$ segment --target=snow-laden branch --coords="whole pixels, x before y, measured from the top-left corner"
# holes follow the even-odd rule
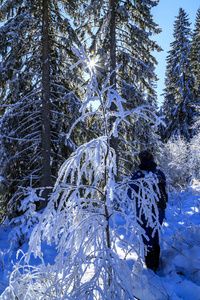
[[[124,105],[126,101],[109,84],[109,78],[100,86],[96,77],[95,66],[90,64],[90,60],[82,48],[74,51],[79,60],[75,66],[82,64],[84,68],[89,74],[90,78],[85,89],[85,96],[80,111],[81,116],[74,124],[69,132],[68,138],[77,123],[95,115],[97,120],[100,124],[98,132],[99,136],[80,146],[64,163],[60,169],[57,180],[47,206],[41,216],[38,224],[33,230],[29,244],[29,250],[25,260],[28,262],[33,252],[35,257],[42,257],[42,243],[45,239],[48,244],[56,244],[57,254],[52,271],[54,282],[50,282],[43,295],[43,299],[48,295],[55,295],[59,299],[127,299],[134,299],[133,276],[125,261],[120,258],[118,250],[126,257],[133,247],[139,260],[140,257],[139,248],[134,245],[142,242],[142,238],[147,237],[141,223],[141,216],[145,215],[148,224],[154,226],[154,234],[156,230],[160,230],[158,219],[158,210],[156,204],[156,193],[151,187],[151,178],[138,180],[139,194],[132,192],[132,201],[127,196],[127,191],[130,187],[131,181],[116,182],[116,153],[110,142],[113,136],[118,137],[120,128],[124,123],[131,126],[131,122],[136,122],[141,118],[155,125],[159,124],[160,120],[151,110],[149,106],[141,106],[129,111],[125,110]],[[95,101],[99,101],[99,110],[94,112],[88,112],[88,105]],[[137,212],[137,202],[141,207],[140,213]],[[146,194],[149,200],[142,201]],[[50,269],[46,269],[46,275]]]

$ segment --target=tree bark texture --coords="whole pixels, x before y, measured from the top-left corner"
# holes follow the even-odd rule
[[[110,0],[110,38],[110,70],[111,72],[116,69],[116,13],[115,9],[116,5],[116,0]],[[110,81],[111,85],[114,85],[115,88],[116,82],[116,72],[114,72],[111,76]]]
[[[41,186],[45,188],[43,194],[45,200],[43,204],[39,205],[46,206],[48,195],[50,191],[47,187],[51,187],[51,171],[50,158],[51,148],[50,143],[51,145],[50,128],[50,73],[49,50],[49,33],[48,10],[48,0],[43,0],[43,8],[42,33],[43,38],[42,43],[43,48],[42,59],[42,157],[43,161],[42,168],[42,177]]]
[[[110,70],[111,72],[115,70],[116,68],[116,9],[117,1],[115,0],[110,0],[110,47]],[[111,147],[115,150],[116,156],[117,171],[116,182],[118,179],[118,167],[119,163],[118,152],[118,138],[112,136],[110,142]],[[110,84],[113,85],[114,90],[116,87],[116,72],[113,72],[110,78]],[[115,111],[116,109],[116,107],[114,103],[112,103],[111,106],[111,111]],[[112,117],[111,122],[111,127],[113,126],[113,122],[115,121]]]

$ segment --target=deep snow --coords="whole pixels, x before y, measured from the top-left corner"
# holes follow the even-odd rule
[[[129,254],[126,258],[128,265],[135,274],[135,296],[142,300],[160,300],[165,299],[176,300],[180,299],[187,300],[200,300],[200,185],[195,184],[184,192],[177,194],[169,195],[169,202],[166,211],[166,220],[164,221],[162,234],[160,267],[156,275],[152,270],[146,270],[145,265],[140,265],[137,261],[137,257],[136,253]],[[16,261],[16,254],[18,249],[10,248],[8,240],[8,236],[11,230],[9,227],[1,226],[0,231],[0,293],[3,292],[9,283],[9,276]],[[54,247],[44,245],[43,254],[43,258],[46,263],[53,263],[55,255],[55,251]],[[29,245],[23,245],[22,251],[26,252]],[[31,259],[30,264],[36,264],[40,261]],[[120,255],[120,247],[118,251]],[[121,255],[123,258],[123,253]]]

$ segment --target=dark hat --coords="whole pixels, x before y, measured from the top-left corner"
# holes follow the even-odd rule
[[[141,161],[142,162],[147,160],[154,161],[153,155],[148,151],[146,150],[142,151],[139,153],[140,162]]]

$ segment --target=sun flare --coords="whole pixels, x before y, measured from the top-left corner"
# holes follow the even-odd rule
[[[95,67],[96,63],[96,61],[95,57],[93,57],[89,60],[88,65],[90,69],[91,67],[91,69]]]

